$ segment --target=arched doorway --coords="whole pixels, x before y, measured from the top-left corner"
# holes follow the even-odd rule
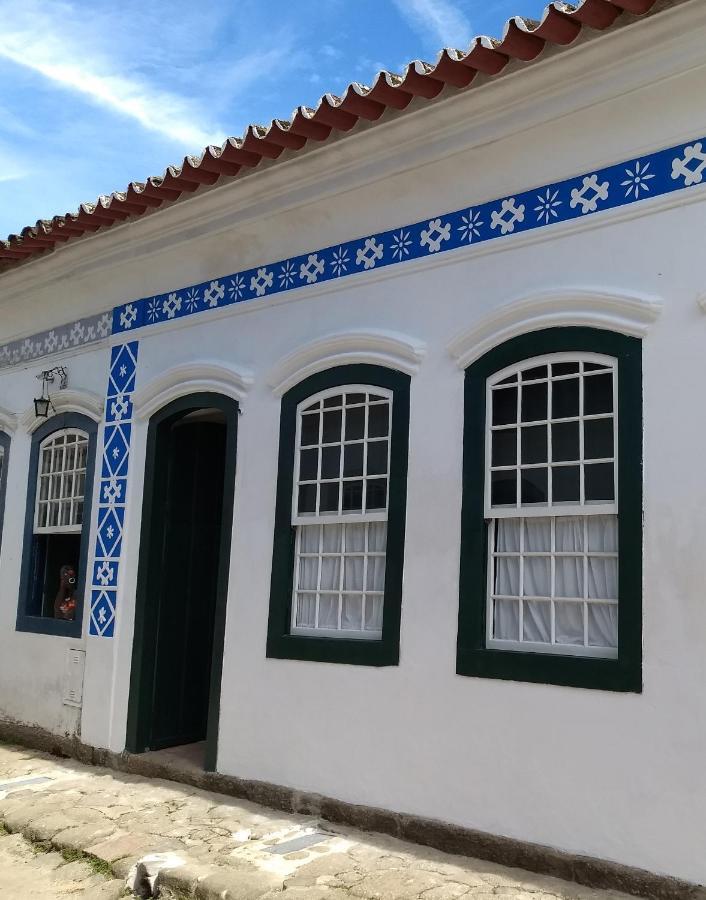
[[[137,752],[204,743],[204,768],[215,769],[236,457],[238,402],[219,394],[203,392],[174,400],[151,417],[148,431],[127,737],[127,750]]]

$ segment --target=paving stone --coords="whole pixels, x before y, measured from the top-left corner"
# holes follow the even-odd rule
[[[115,879],[107,882],[94,888],[92,896],[96,900],[117,900],[125,896],[125,884],[124,880]]]
[[[399,868],[369,873],[357,884],[350,888],[350,894],[355,897],[359,897],[365,900],[406,900],[418,897],[426,891],[439,886],[443,883],[442,877],[431,873],[418,870],[414,871],[407,868]]]
[[[82,850],[111,836],[115,831],[114,827],[107,825],[88,824],[68,828],[56,834],[52,839],[52,845],[58,849]]]
[[[420,896],[421,900],[455,900],[468,895],[471,890],[470,886],[456,882],[447,882],[447,883],[430,889],[421,893]]]
[[[96,843],[86,848],[86,852],[110,864],[117,860],[127,856],[144,855],[152,851],[153,842],[143,835],[135,835],[127,833],[116,833],[105,840]]]
[[[294,874],[284,882],[287,890],[297,887],[307,887],[316,885],[321,877],[336,876],[340,879],[341,873],[355,873],[355,863],[349,855],[341,853],[333,853],[323,857],[317,857],[313,861],[298,868]],[[356,880],[360,880],[362,876],[358,875]]]
[[[197,884],[195,894],[196,900],[258,900],[268,893],[281,888],[281,879],[269,872],[259,871],[253,867],[247,869],[243,867],[236,872],[225,871],[212,874]]]
[[[91,809],[72,810],[70,814],[63,812],[51,813],[40,818],[33,818],[23,830],[23,834],[28,840],[37,841],[50,841],[55,835],[64,830],[70,825],[75,826],[92,824],[97,826],[109,824],[101,814]]]

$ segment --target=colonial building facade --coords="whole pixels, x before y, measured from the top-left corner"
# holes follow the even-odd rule
[[[478,39],[467,54],[444,52],[435,67],[420,63],[303,111],[141,184],[0,243],[0,322],[0,715],[120,753],[202,744],[204,768],[472,828],[701,882],[706,878],[702,836],[706,734],[706,608],[700,558],[706,503],[702,466],[706,194],[706,9],[700,0],[587,0],[576,10],[553,3],[538,26],[514,19],[500,43]]]

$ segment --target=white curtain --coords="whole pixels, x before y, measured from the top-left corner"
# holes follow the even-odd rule
[[[522,640],[544,643],[551,642],[551,600],[554,596],[555,640],[557,644],[584,645],[584,614],[589,646],[617,647],[618,621],[618,605],[590,602],[597,600],[618,600],[618,559],[614,556],[596,556],[595,553],[617,553],[617,516],[588,516],[584,517],[556,517],[553,543],[551,518],[496,519],[495,552],[514,554],[495,557],[494,594],[516,598],[495,600],[494,619],[494,637],[518,641],[520,626],[520,605],[522,601]],[[520,599],[520,560],[523,555],[522,597],[547,599]],[[552,594],[551,562],[554,555],[554,590]],[[583,600],[586,586],[589,603],[574,601]],[[538,556],[525,555],[532,553],[547,554]],[[522,537],[523,554],[519,552]]]

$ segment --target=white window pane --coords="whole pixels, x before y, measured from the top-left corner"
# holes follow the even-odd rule
[[[526,557],[524,561],[523,584],[523,596],[551,597],[551,566],[549,557]]]
[[[321,590],[338,590],[340,586],[341,562],[341,557],[323,557],[321,561]]]
[[[71,501],[62,501],[59,506],[60,511],[59,514],[59,524],[62,526],[67,526],[72,524],[72,516]]]
[[[584,517],[557,517],[555,521],[555,548],[557,552],[580,552],[584,549],[583,545],[584,541]]]
[[[618,609],[616,605],[598,604],[590,604],[588,608],[588,645],[593,646],[616,648],[618,641]]]
[[[349,591],[358,591],[362,592],[364,588],[363,579],[364,581],[364,574],[365,556],[345,557],[344,580],[344,590]]]
[[[365,550],[365,538],[366,524],[346,525],[345,544],[345,548],[347,553],[356,551],[361,552]]]
[[[67,447],[65,461],[65,466],[67,470],[73,470],[76,466],[76,444]]]
[[[555,597],[584,598],[584,556],[574,557],[555,557]]]
[[[378,591],[382,592],[384,590],[385,576],[385,570],[386,560],[384,556],[378,557],[369,557],[367,567],[367,579],[366,590]]]
[[[551,518],[526,518],[524,521],[524,552],[539,552],[544,551],[549,552],[551,549]]]
[[[373,631],[382,631],[382,618],[383,602],[382,597],[374,596],[367,596],[365,607],[365,629]]]
[[[317,589],[318,569],[319,561],[317,557],[301,557],[299,561],[298,582],[297,586],[301,590],[315,591]]]
[[[494,600],[494,637],[498,639],[510,640],[519,641],[519,601],[513,600]]]
[[[555,639],[557,644],[584,645],[583,609],[583,603],[569,603],[555,602]]]
[[[349,630],[362,631],[362,596],[357,594],[350,595],[344,594],[343,599],[341,623],[341,628],[345,630]]]
[[[37,522],[37,526],[41,528],[46,526],[47,520],[47,513],[48,509],[46,503],[40,503],[38,509]]]
[[[47,476],[42,476],[39,481],[39,500],[42,501],[47,500],[49,495],[50,480]]]
[[[372,552],[383,552],[386,550],[387,522],[374,522],[369,524],[368,529],[368,549]]]
[[[588,538],[588,550],[599,552],[618,552],[618,521],[617,516],[610,516],[591,516],[587,517]]]
[[[316,598],[316,594],[297,594],[297,601],[296,616],[295,620],[298,627],[309,627],[313,628],[315,624]]]
[[[496,559],[496,576],[495,593],[500,595],[519,596],[520,588],[520,558],[519,557],[500,557]]]
[[[618,559],[610,557],[594,557],[588,556],[588,598],[609,599],[618,599]]]
[[[528,641],[547,643],[551,642],[551,603],[547,601],[524,601],[523,618],[523,640]]]
[[[299,526],[300,540],[300,552],[305,553],[318,553],[319,549],[319,532],[320,526],[313,525],[311,526]]]
[[[515,519],[501,519],[496,522],[497,546],[497,551],[502,552],[517,552],[520,548],[520,538],[521,520]]]
[[[58,504],[51,503],[48,508],[48,515],[47,526],[51,527],[55,527],[59,524],[58,520],[58,516],[59,510]]]
[[[322,594],[319,598],[319,615],[318,628],[338,629],[338,620],[339,598],[338,594],[332,595]]]
[[[322,526],[323,530],[323,544],[322,548],[324,553],[335,552],[341,552],[342,548],[342,537],[343,529],[342,525],[328,524]]]
[[[82,524],[83,518],[83,501],[79,500],[74,501],[73,508],[73,520],[72,524],[77,525]]]

